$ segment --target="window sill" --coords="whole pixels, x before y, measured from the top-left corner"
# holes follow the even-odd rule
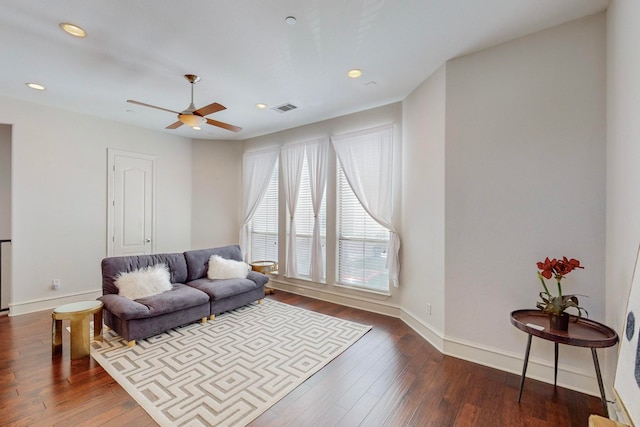
[[[373,294],[387,297],[391,297],[393,295],[387,291],[383,291],[371,289],[363,287],[343,285],[337,283],[332,286],[339,288],[362,292],[369,294]]]
[[[392,297],[392,293],[353,286],[349,286],[338,284],[328,284],[324,282],[314,282],[309,280],[299,279],[294,279],[282,276],[278,276],[274,274],[270,279],[275,283],[280,283],[289,286],[291,286],[310,291],[315,291],[337,295],[349,296],[374,300],[383,300]]]

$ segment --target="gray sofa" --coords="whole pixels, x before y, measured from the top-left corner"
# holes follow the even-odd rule
[[[111,257],[101,260],[103,296],[99,298],[104,304],[103,313],[104,323],[115,331],[127,341],[130,346],[136,345],[134,341],[156,335],[172,328],[197,321],[207,322],[207,318],[213,319],[216,314],[237,308],[254,301],[260,301],[264,296],[264,286],[269,280],[266,275],[251,271],[246,279],[208,280],[207,275],[209,256],[216,254],[228,259],[242,260],[240,248],[236,244],[217,248],[189,251],[182,253]],[[169,268],[172,286],[171,290],[158,295],[132,300],[119,295],[115,282],[119,274],[154,265],[165,263]]]

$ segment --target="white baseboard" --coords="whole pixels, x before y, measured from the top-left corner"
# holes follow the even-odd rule
[[[401,320],[437,349],[440,353],[444,353],[444,336],[440,331],[436,331],[417,317],[411,312],[403,308],[400,317]]]
[[[449,337],[429,326],[411,312],[398,306],[380,301],[373,301],[369,298],[338,293],[312,286],[286,282],[279,279],[271,279],[268,287],[333,303],[399,318],[443,354],[503,371],[509,372],[521,376],[524,359],[524,348],[522,354],[510,353],[500,349],[493,348],[476,343]],[[564,365],[560,363],[558,367],[558,386],[598,397],[600,396],[593,366],[586,370]],[[547,383],[553,384],[554,368],[552,363],[530,356],[526,377]],[[525,380],[523,396],[524,399],[527,385]]]
[[[287,282],[280,279],[272,278],[266,287],[308,297],[349,307],[389,316],[399,318],[401,309],[397,305],[388,303],[382,300],[377,301],[355,294],[338,293],[329,290],[321,289],[315,286]]]
[[[61,305],[86,300],[94,300],[101,296],[102,296],[102,290],[95,290],[93,291],[81,292],[53,298],[49,298],[9,304],[9,316],[15,316],[40,311],[53,309]]]
[[[522,354],[511,353],[503,350],[480,345],[480,344],[452,338],[445,338],[444,354],[521,376],[524,360],[524,348]],[[558,386],[598,397],[600,396],[594,368],[588,371],[558,363]],[[554,369],[553,363],[530,356],[527,370],[526,377],[548,383],[553,385]],[[527,387],[526,379],[523,394],[524,400]]]

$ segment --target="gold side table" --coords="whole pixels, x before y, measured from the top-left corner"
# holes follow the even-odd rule
[[[70,335],[71,355],[71,359],[77,359],[89,356],[90,352],[90,337],[89,332],[90,316],[93,315],[94,319],[94,339],[98,341],[103,341],[102,330],[103,319],[102,312],[103,302],[97,301],[84,301],[62,305],[54,310],[52,314],[52,356],[62,353],[62,320],[70,320],[71,336]]]
[[[266,275],[270,273],[276,272],[278,268],[277,262],[260,260],[261,261],[252,261],[249,265],[251,266],[252,270]],[[275,292],[274,288],[265,287],[265,294],[274,294]]]

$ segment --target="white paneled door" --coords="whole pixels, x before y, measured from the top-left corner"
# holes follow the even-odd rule
[[[153,253],[154,239],[155,157],[147,155],[114,150],[109,150],[109,197],[108,256],[116,256],[149,254]]]

